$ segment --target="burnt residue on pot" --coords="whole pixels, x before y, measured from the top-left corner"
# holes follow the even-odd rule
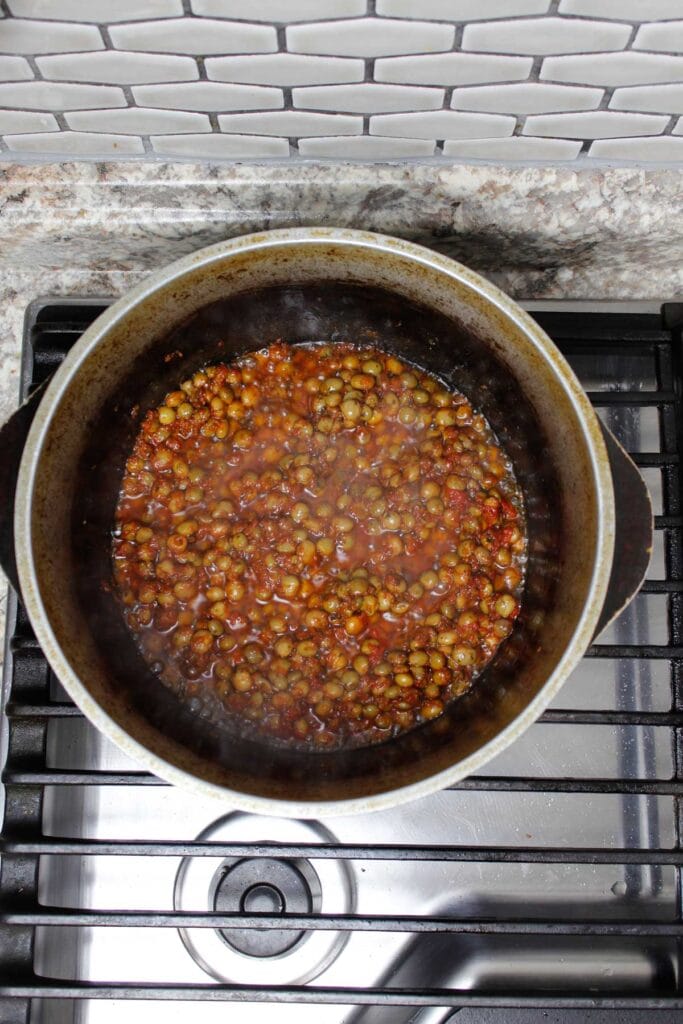
[[[536,639],[539,617],[552,602],[561,558],[562,535],[553,499],[559,484],[543,431],[533,408],[512,385],[505,366],[476,337],[441,314],[380,289],[356,285],[318,284],[260,289],[210,304],[137,358],[116,393],[103,405],[80,463],[72,526],[72,540],[82,612],[127,703],[165,734],[230,771],[243,771],[276,785],[306,780],[314,757],[316,775],[341,794],[352,779],[372,776],[393,783],[410,780],[416,764],[436,758],[446,763],[456,752],[463,757],[496,728],[495,694],[510,685]],[[228,361],[246,351],[260,348],[279,339],[302,344],[321,340],[363,343],[386,349],[440,377],[446,384],[460,389],[488,419],[511,458],[525,497],[529,544],[528,578],[522,613],[514,633],[468,695],[448,707],[445,717],[373,749],[314,754],[271,746],[242,736],[237,726],[211,715],[208,704],[189,709],[164,687],[139,656],[111,590],[110,541],[115,504],[125,463],[141,416],[179,382],[210,361]]]

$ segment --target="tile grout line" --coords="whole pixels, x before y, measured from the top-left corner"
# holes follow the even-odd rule
[[[133,109],[138,106],[133,93],[131,83],[119,84],[127,104],[126,109]],[[116,49],[111,38],[109,25],[102,22],[99,26],[105,45],[106,51],[115,51]],[[141,133],[130,137],[137,137],[141,142],[143,147],[144,155],[154,155],[153,145],[149,134]]]
[[[277,47],[277,53],[288,53],[287,34],[287,23],[283,22],[274,25],[276,33]],[[284,112],[294,112],[293,86],[279,86],[282,96],[282,108],[279,108]],[[291,136],[287,139],[289,147],[289,154],[290,158],[297,158],[299,155],[299,136]]]
[[[211,131],[206,135],[217,134],[222,134],[218,120],[218,112],[214,111],[204,111],[209,120]],[[204,82],[209,82],[205,66],[205,58],[201,57],[195,57],[199,77],[197,81]]]
[[[638,52],[633,50],[633,47],[639,26],[640,24],[632,23],[630,36],[623,48],[624,52]]]
[[[456,53],[462,51],[462,42],[464,31],[464,22],[454,22],[454,36],[452,45],[450,51],[444,51],[447,53]],[[443,86],[444,92],[441,110],[451,110],[451,104],[455,85]],[[434,139],[434,155],[438,155],[443,156],[443,150],[445,143],[445,139]]]
[[[669,121],[660,133],[660,136],[668,136],[673,137],[673,130],[677,123],[679,115],[677,114],[674,115],[672,114],[669,119]]]
[[[44,80],[43,75],[37,63],[36,57],[33,55],[24,55],[24,58],[27,62],[32,71],[34,76],[34,80],[40,81]]]
[[[532,56],[532,64],[526,82],[539,83],[540,85],[540,76],[544,59],[546,59],[541,55]]]
[[[594,110],[609,110],[609,104],[614,95],[615,87],[613,86],[604,88],[602,97],[598,105]]]

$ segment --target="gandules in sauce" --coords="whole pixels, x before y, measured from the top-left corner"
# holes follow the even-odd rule
[[[508,461],[486,421],[459,392],[448,390],[436,378],[382,351],[339,344],[291,347],[279,342],[232,363],[207,366],[167,395],[162,405],[147,413],[127,463],[117,506],[113,548],[114,577],[127,622],[146,661],[179,696],[215,718],[228,716],[247,732],[297,746],[334,748],[379,742],[442,714],[447,703],[465,692],[510,632],[519,610],[525,543],[521,497]]]

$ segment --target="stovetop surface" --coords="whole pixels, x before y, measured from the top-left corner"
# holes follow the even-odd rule
[[[682,418],[681,305],[656,313],[559,312],[534,306],[533,314],[565,353],[602,418],[642,468],[658,519],[649,577],[633,604],[602,634],[543,718],[475,778],[396,810],[308,824],[234,814],[231,808],[166,785],[143,771],[98,733],[74,707],[47,665],[19,603],[10,595],[4,688],[5,815],[0,903],[0,1018],[4,1021],[104,1024],[115,1021],[218,1021],[229,1013],[232,1024],[395,1024],[445,1021],[456,1008],[461,1024],[602,1021],[674,1020],[683,1002],[681,994],[680,763],[683,562],[680,463]],[[311,927],[302,934],[281,929],[281,955],[255,958],[235,947],[255,933],[208,927],[217,891],[241,872],[262,897],[276,883],[295,904],[290,884],[301,888]],[[23,372],[24,395],[51,372],[107,301],[54,299],[31,305],[27,317]],[[203,927],[181,929],[180,913],[204,913]],[[275,912],[267,902],[246,909]]]

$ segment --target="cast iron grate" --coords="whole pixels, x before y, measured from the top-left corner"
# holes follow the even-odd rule
[[[644,944],[667,938],[678,951],[678,967],[670,988],[653,987],[652,992],[558,992],[529,987],[511,992],[444,989],[304,985],[207,985],[69,981],[40,976],[34,969],[38,926],[263,927],[269,920],[262,915],[70,909],[38,902],[40,856],[222,856],[274,856],[272,844],[60,839],[43,833],[43,811],[47,787],[92,786],[165,786],[164,782],[143,771],[78,771],[50,768],[46,750],[50,721],[81,716],[76,706],[51,697],[51,674],[20,604],[10,593],[3,695],[6,757],[3,776],[5,798],[0,885],[0,1015],[6,1024],[27,1024],[34,1008],[46,1000],[128,999],[279,1002],[466,1007],[676,1010],[683,1007],[680,973],[682,935],[680,817],[683,788],[683,523],[681,467],[683,444],[683,362],[681,356],[683,305],[667,304],[659,314],[533,312],[573,364],[599,411],[608,411],[610,426],[622,424],[628,441],[628,422],[634,410],[654,408],[658,416],[659,451],[632,452],[638,466],[661,473],[661,508],[656,520],[665,570],[663,578],[646,580],[642,595],[663,595],[667,608],[668,643],[597,643],[588,651],[588,658],[663,660],[670,668],[671,700],[668,710],[585,710],[554,708],[544,713],[542,722],[557,725],[639,726],[665,730],[673,752],[671,777],[645,778],[541,777],[486,775],[468,778],[452,789],[478,791],[668,797],[672,811],[674,844],[668,848],[601,848],[498,845],[277,844],[278,857],[340,858],[350,861],[408,860],[481,863],[645,866],[675,870],[675,913],[670,921],[653,920],[641,915],[617,920],[438,917],[415,915],[289,915],[272,919],[277,928],[542,936],[551,944],[558,936],[627,937]],[[27,312],[22,367],[22,396],[47,378],[87,326],[107,307],[108,300],[54,300],[34,302]],[[635,388],[610,390],[610,372],[623,361],[636,358],[649,368],[651,384],[636,381]]]

